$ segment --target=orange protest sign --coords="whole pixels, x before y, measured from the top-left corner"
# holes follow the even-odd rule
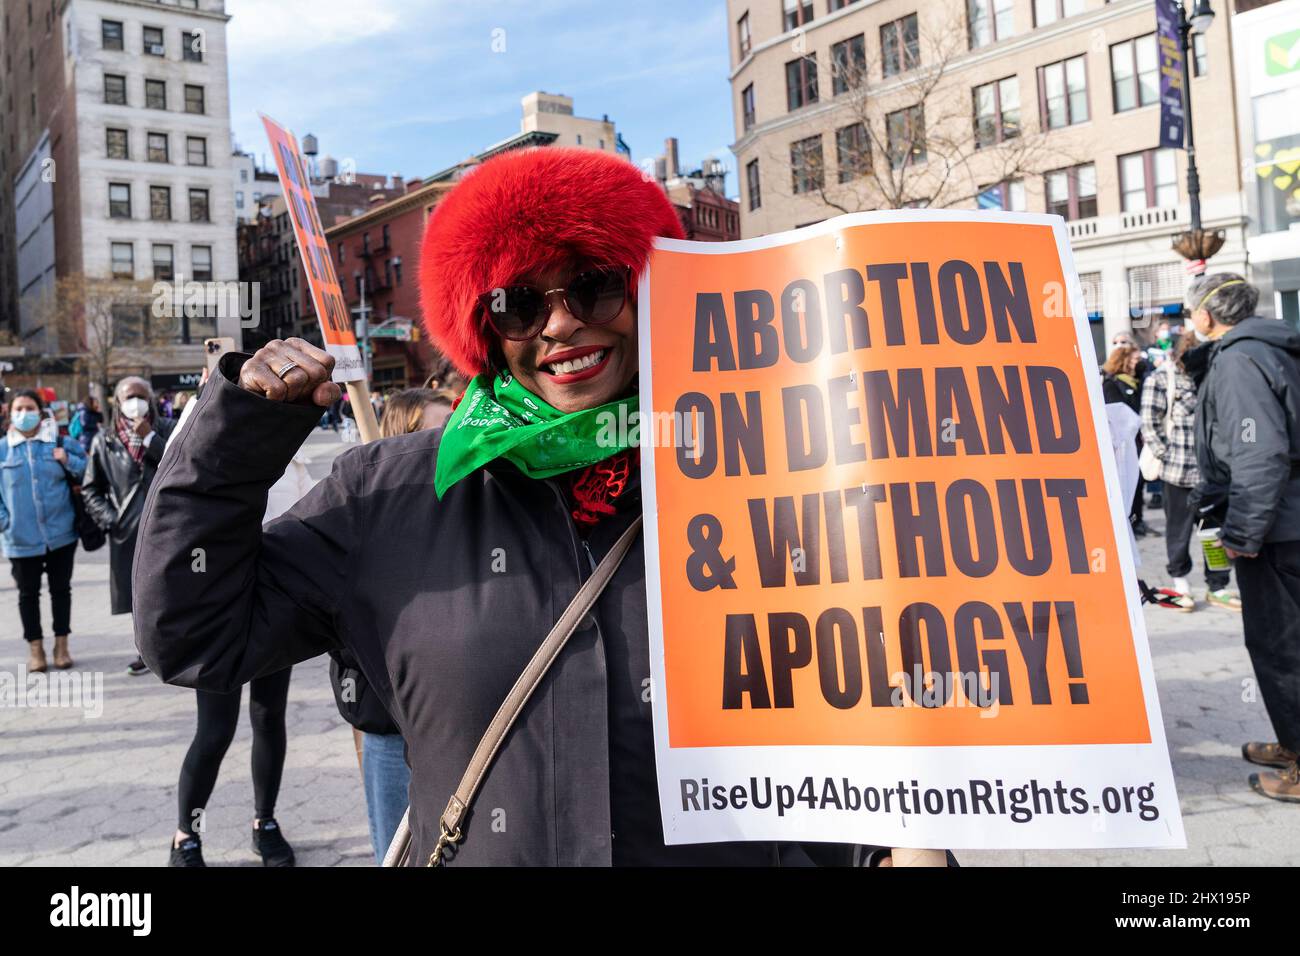
[[[832,839],[914,846],[1162,844],[1181,841],[1181,828],[1139,610],[1135,575],[1091,346],[1060,220],[1047,217],[928,212],[854,215],[778,236],[717,245],[661,240],[640,288],[642,431],[656,736],[662,807],[670,843],[723,839]],[[971,805],[994,799],[973,783],[1010,780],[1027,765],[1066,794],[1030,825],[972,820]],[[947,797],[918,824],[903,810],[844,809],[850,789],[865,807],[879,773]],[[1129,806],[1097,834],[1091,815],[1107,806],[1105,779],[1130,785]],[[759,809],[765,780],[779,813]]]
[[[295,137],[289,130],[263,114],[262,120],[270,142],[283,192],[320,328],[325,348],[336,360],[332,378],[339,382],[365,381],[365,367],[356,340],[349,311],[344,300],[307,175]]]

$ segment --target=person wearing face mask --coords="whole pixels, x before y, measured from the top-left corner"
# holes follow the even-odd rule
[[[1182,339],[1164,366],[1146,379],[1141,395],[1142,435],[1144,444],[1159,463],[1159,476],[1165,485],[1162,505],[1166,519],[1165,535],[1168,573],[1172,579],[1172,587],[1161,589],[1165,597],[1162,606],[1188,612],[1195,610],[1196,604],[1188,578],[1193,566],[1188,543],[1195,540],[1195,514],[1191,504],[1193,491],[1199,479],[1196,463],[1194,427],[1198,380],[1188,369],[1189,358],[1200,359],[1191,336]],[[1236,592],[1229,588],[1230,570],[1212,570],[1206,562],[1204,569],[1207,605],[1237,612],[1241,611],[1241,601]]]
[[[1259,794],[1274,799],[1300,804],[1300,333],[1280,321],[1255,316],[1259,292],[1239,274],[1219,273],[1198,278],[1187,291],[1187,306],[1198,336],[1213,344],[1195,415],[1196,452],[1200,478],[1196,491],[1198,512],[1206,517],[1203,527],[1219,527],[1219,540],[1234,564],[1241,595],[1244,639],[1276,740],[1246,743],[1242,749],[1245,760],[1274,770],[1251,774],[1249,784]]]
[[[140,377],[128,376],[119,381],[114,390],[114,405],[107,426],[100,429],[91,444],[82,495],[88,515],[109,535],[110,609],[114,615],[132,612],[132,568],[140,516],[143,510],[145,498],[175,424],[172,420],[159,418],[154,407],[152,389],[148,382]],[[139,654],[127,667],[128,674],[139,676],[149,671]]]
[[[47,578],[52,607],[54,640],[53,663],[57,669],[69,669],[74,663],[68,648],[71,614],[71,580],[78,537],[71,482],[82,480],[87,456],[76,441],[63,441],[54,420],[45,416],[45,402],[35,390],[17,391],[11,402],[9,428],[0,449],[0,540],[19,594],[18,604],[23,636],[29,647],[28,672],[45,672],[48,665],[44,648],[40,601],[41,579]]]
[[[440,200],[426,229],[419,270],[425,326],[437,346],[472,380],[445,427],[387,438],[341,453],[331,473],[285,515],[262,529],[259,518],[266,491],[338,392],[330,354],[299,339],[273,341],[252,355],[223,355],[181,445],[148,495],[136,572],[138,645],[155,673],[168,682],[225,689],[331,650],[348,650],[403,735],[410,772],[408,865],[858,865],[892,860],[890,848],[827,843],[730,842],[668,846],[661,827],[648,682],[650,666],[638,448],[628,433],[608,435],[603,423],[636,407],[638,364],[636,286],[657,236],[682,237],[681,223],[662,189],[627,161],[598,151],[552,147],[503,153],[485,162]],[[470,762],[481,742],[492,747],[494,716],[508,698],[522,703],[488,763]],[[559,619],[570,637],[533,679],[520,677]],[[197,543],[207,543],[207,574],[192,574],[185,556]]]

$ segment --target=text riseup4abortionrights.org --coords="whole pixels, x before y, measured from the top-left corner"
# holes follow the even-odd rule
[[[748,785],[710,784],[709,779],[680,778],[681,811],[736,810],[752,807],[761,810],[775,809],[780,817],[800,804],[811,810],[841,810],[926,815],[1002,815],[1017,823],[1026,823],[1041,815],[1099,812],[1134,814],[1149,823],[1160,818],[1154,784],[1104,788],[1098,804],[1092,804],[1084,787],[1069,787],[1060,780],[1041,784],[1036,779],[1017,787],[1007,788],[1001,780],[968,780],[966,788],[922,789],[917,780],[899,781],[896,787],[855,786],[846,778],[824,777],[819,785],[811,775],[796,783],[774,783],[771,777],[750,777]]]

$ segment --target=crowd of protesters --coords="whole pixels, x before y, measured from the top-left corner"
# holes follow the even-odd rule
[[[449,308],[447,323],[432,325],[472,379],[374,396],[382,439],[319,483],[311,480],[300,448],[313,427],[337,429],[355,417],[346,396],[329,380],[329,356],[300,340],[272,343],[253,356],[228,355],[194,395],[180,393],[161,403],[144,378],[117,381],[106,413],[90,398],[74,410],[64,437],[39,391],[17,391],[8,398],[6,439],[0,449],[0,538],[19,592],[19,611],[31,672],[47,670],[39,595],[43,578],[52,598],[54,668],[70,668],[71,580],[78,541],[107,538],[111,613],[134,614],[139,654],[127,669],[196,688],[196,729],[177,782],[178,827],[170,842],[170,866],[202,866],[203,815],[238,723],[244,683],[249,684],[254,802],[252,845],[266,866],[293,866],[295,854],[273,816],[288,747],[285,718],[293,664],[327,652],[337,709],[353,729],[375,858],[380,862],[409,805],[416,860],[439,856],[450,836],[437,801],[473,746],[449,711],[485,717],[547,628],[554,596],[526,578],[483,576],[467,564],[444,563],[440,586],[430,588],[413,554],[463,540],[508,540],[520,554],[551,555],[557,575],[573,572],[570,550],[594,558],[634,531],[640,514],[635,447],[604,454],[575,426],[560,433],[582,465],[556,472],[548,450],[509,425],[475,445],[449,445],[440,430],[464,393],[512,418],[545,404],[546,416],[531,425],[572,425],[575,415],[633,394],[636,371],[634,278],[656,234],[676,235],[677,217],[633,174],[607,202],[645,204],[646,235],[620,250],[621,268],[599,267],[542,227],[532,257],[495,264],[493,211],[445,200],[425,246],[466,270],[486,282],[511,281],[518,299],[480,328],[471,303],[431,284],[426,297]],[[1150,348],[1119,332],[1101,370],[1113,445],[1140,468],[1127,515],[1134,535],[1153,534],[1145,509],[1163,511],[1167,582],[1142,590],[1158,606],[1186,614],[1199,606],[1190,579],[1199,552],[1207,606],[1241,615],[1248,652],[1276,739],[1243,744],[1253,790],[1274,800],[1300,800],[1300,332],[1256,314],[1258,291],[1240,276],[1223,273],[1197,278],[1187,292],[1184,326],[1162,323]],[[456,852],[478,862],[888,863],[889,847],[665,845],[658,814],[648,710],[630,684],[613,694],[604,681],[632,680],[646,669],[643,568],[636,558],[592,612],[595,629],[575,646],[604,660],[588,708],[522,719],[488,790],[520,822],[509,841],[472,841]],[[544,371],[548,360],[585,351],[600,357],[593,387]],[[193,575],[161,556],[178,553],[179,535],[208,542],[206,575]],[[527,160],[510,175],[577,190],[576,172]],[[558,736],[586,740],[601,757],[583,769],[550,750]],[[463,653],[474,635],[492,635],[494,653],[466,680]],[[540,788],[563,797],[564,817],[535,797]],[[545,836],[563,828],[570,835],[560,856]],[[436,471],[439,504],[427,500]],[[480,171],[470,192],[492,179]]]
[[[1135,437],[1141,470],[1128,513],[1134,535],[1154,533],[1144,518],[1144,503],[1164,511],[1167,585],[1143,588],[1145,597],[1161,607],[1186,613],[1199,607],[1189,579],[1198,553],[1205,578],[1204,604],[1241,614],[1246,645],[1276,740],[1242,744],[1245,760],[1271,769],[1249,775],[1250,786],[1266,797],[1300,803],[1300,501],[1300,333],[1285,323],[1256,316],[1258,291],[1240,275],[1221,273],[1199,277],[1187,289],[1184,326],[1159,325],[1153,345],[1143,350],[1132,332],[1117,332],[1102,370],[1104,398],[1110,408],[1120,404],[1140,415],[1140,431]],[[1234,572],[1240,591],[1229,586]]]

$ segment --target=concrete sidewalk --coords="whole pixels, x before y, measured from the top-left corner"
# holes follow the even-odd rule
[[[102,675],[103,716],[89,718],[76,708],[0,709],[0,865],[163,865],[176,821],[176,779],[195,726],[195,693],[123,673],[133,655],[129,617],[108,615],[107,550],[79,556],[74,582],[72,648],[79,675]],[[1205,607],[1189,615],[1149,607],[1146,612],[1161,701],[1189,842],[1187,851],[962,851],[962,864],[1063,865],[1294,865],[1300,861],[1300,806],[1276,803],[1253,794],[1245,781],[1252,769],[1238,755],[1243,741],[1270,739],[1269,726],[1242,643],[1240,615]],[[372,865],[364,804],[350,729],[337,714],[328,680],[328,659],[320,658],[295,667],[288,711],[289,750],[277,815],[303,866]],[[242,720],[209,806],[204,851],[210,865],[259,865],[249,846],[252,809],[249,724]],[[27,649],[19,637],[15,587],[7,573],[0,577],[0,670],[23,679]],[[321,477],[342,446],[333,433],[315,432],[305,447],[314,477]],[[1163,584],[1163,539],[1149,536],[1141,544],[1146,579]],[[1164,520],[1154,513],[1148,518],[1159,529]]]

